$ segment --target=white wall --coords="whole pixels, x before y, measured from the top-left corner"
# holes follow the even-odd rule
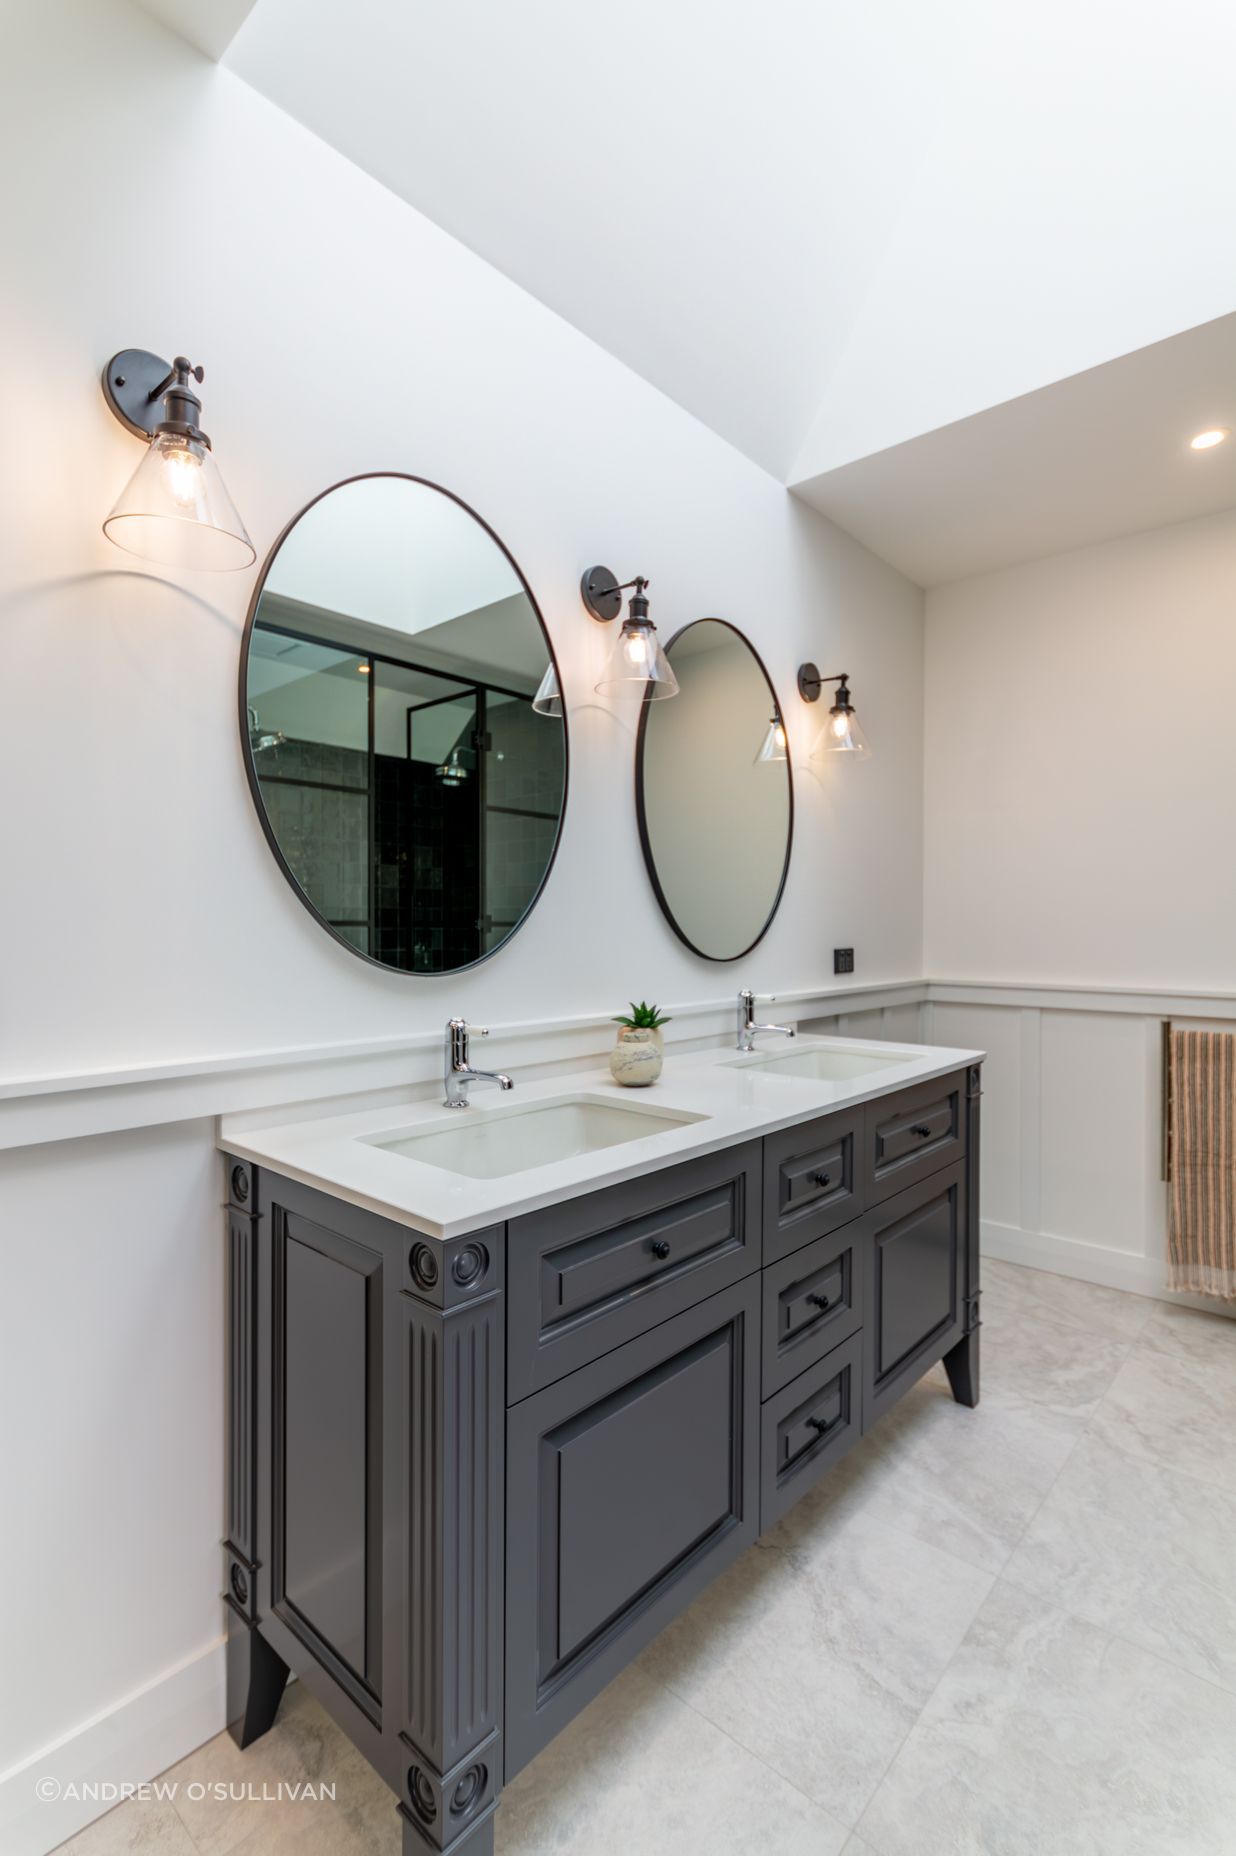
[[[921,595],[690,418],[248,89],[120,0],[9,9],[0,86],[5,288],[0,297],[5,442],[0,460],[0,745],[6,773],[0,852],[7,888],[0,952],[0,1060],[5,1128],[36,1141],[63,1127],[104,1128],[289,1099],[322,1085],[265,1067],[270,1053],[385,1040],[388,1051],[433,1039],[452,1010],[492,1023],[494,1061],[504,1062],[502,1026],[547,1017],[602,1018],[633,994],[668,1004],[726,999],[742,981],[780,992],[831,986],[831,945],[856,946],[859,981],[917,976],[921,933]],[[539,596],[562,660],[571,722],[571,791],[559,861],[531,922],[495,961],[455,980],[383,975],[336,947],[298,904],[268,852],[244,782],[234,711],[238,647],[252,575],[173,580],[112,548],[99,525],[140,453],[102,405],[97,374],[124,345],[185,352],[206,366],[204,425],[261,556],[296,508],[333,479],[386,466],[437,479],[469,500],[507,541]],[[23,1413],[5,1453],[4,1654],[22,1708],[3,1723],[0,1768],[23,1762],[100,1710],[110,1745],[137,1746],[128,1770],[175,1756],[219,1722],[209,1674],[217,1631],[222,1237],[207,1122],[9,1156],[0,1179],[0,1303],[19,1324],[4,1409]],[[612,638],[580,609],[579,572],[597,560],[652,576],[653,614],[668,630],[708,612],[748,628],[780,691],[795,749],[806,751],[817,719],[792,694],[799,659],[849,669],[876,755],[856,780],[825,766],[798,774],[797,854],[778,921],[743,974],[694,960],[659,915],[641,865],[632,801],[633,710],[591,694]],[[69,1834],[48,1814],[0,1839],[8,1856]],[[153,1067],[156,1080],[94,1089],[87,1073]],[[84,1076],[76,1090],[26,1099],[30,1078]],[[146,1683],[156,1699],[120,1705]]]
[[[992,1253],[1155,1294],[1166,1285],[1165,1191],[1160,1179],[1162,1020],[1232,1025],[1236,1014],[1236,874],[1229,818],[1236,789],[1236,512],[1228,512],[931,590],[927,604],[925,772],[925,968],[930,980],[929,1038],[985,1050],[984,1237]]]
[[[676,942],[644,883],[628,780],[636,711],[591,694],[611,639],[580,607],[578,574],[595,559],[652,576],[653,616],[669,629],[707,612],[748,626],[782,695],[797,746],[806,747],[811,723],[791,693],[799,658],[850,668],[879,757],[861,784],[816,772],[801,780],[803,837],[844,851],[844,886],[821,858],[801,855],[756,978],[807,983],[843,926],[866,979],[918,966],[920,861],[914,785],[920,747],[919,594],[789,497],[777,483],[248,89],[120,1],[64,0],[54,9],[21,8],[7,26],[2,130],[8,145],[3,349],[6,432],[0,496],[6,519],[0,732],[28,802],[4,811],[2,849],[32,905],[7,915],[0,997],[4,1077],[389,1032],[445,1019],[454,1008],[498,1024],[513,1014],[602,1008],[614,996],[709,996],[719,979]],[[252,576],[162,577],[107,543],[98,526],[140,453],[101,405],[96,374],[113,349],[133,342],[180,348],[206,365],[204,424],[260,554],[302,501],[349,472],[393,466],[436,478],[470,500],[521,560],[563,658],[572,717],[572,792],[561,856],[537,916],[499,961],[461,980],[410,980],[369,970],[324,939],[271,862],[245,788],[233,714],[237,648]],[[630,897],[635,914],[594,909],[601,881]],[[562,936],[562,925],[587,908],[589,936]]]
[[[928,594],[925,761],[925,961],[932,978],[1040,980],[1075,984],[1236,991],[1236,860],[1230,855],[1229,807],[1236,788],[1236,511],[941,587]]]

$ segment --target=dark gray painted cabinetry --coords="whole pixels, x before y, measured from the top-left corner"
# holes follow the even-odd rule
[[[765,1403],[762,1412],[761,1466],[761,1531],[766,1530],[856,1442],[862,1431],[862,1339],[857,1335],[831,1351]]]
[[[508,1422],[506,1771],[517,1771],[726,1564],[758,1534],[759,1282],[754,1276],[655,1328],[512,1409]]]
[[[978,1402],[978,1067],[443,1243],[243,1162],[228,1162],[228,1537],[225,1543],[229,1725],[242,1747],[270,1727],[292,1667],[398,1794],[405,1852],[489,1856],[500,1788],[718,1572],[801,1497],[916,1379],[942,1358],[959,1401]]]

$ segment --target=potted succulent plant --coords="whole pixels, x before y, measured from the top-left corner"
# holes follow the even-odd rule
[[[646,1086],[655,1082],[661,1074],[663,1059],[663,1039],[661,1027],[670,1020],[661,1014],[656,1005],[631,1002],[630,1014],[616,1016],[614,1020],[620,1027],[617,1043],[610,1055],[610,1069],[615,1081],[625,1086]]]

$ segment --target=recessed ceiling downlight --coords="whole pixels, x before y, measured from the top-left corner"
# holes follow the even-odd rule
[[[1211,428],[1196,434],[1190,441],[1190,447],[1198,451],[1210,449],[1224,442],[1230,435],[1230,428]]]

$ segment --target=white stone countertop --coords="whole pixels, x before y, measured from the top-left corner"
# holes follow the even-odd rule
[[[217,1138],[219,1148],[443,1241],[896,1091],[982,1060],[984,1052],[830,1037],[800,1037],[793,1040],[764,1038],[750,1056],[726,1047],[667,1055],[662,1078],[647,1088],[620,1088],[601,1067],[521,1081],[516,1073],[512,1092],[500,1092],[493,1084],[475,1084],[467,1110],[446,1110],[438,1093],[431,1098],[261,1127],[237,1126],[222,1117]],[[527,1166],[537,1144],[536,1130],[495,1127],[545,1108],[581,1102],[674,1120],[678,1125],[614,1144]],[[426,1135],[465,1133],[515,1162],[488,1178],[459,1173],[390,1147]],[[859,1061],[859,1073],[841,1082],[767,1069],[766,1064],[816,1051],[837,1053]],[[879,1067],[864,1070],[861,1058],[879,1059]],[[489,1052],[474,1053],[489,1068]]]

